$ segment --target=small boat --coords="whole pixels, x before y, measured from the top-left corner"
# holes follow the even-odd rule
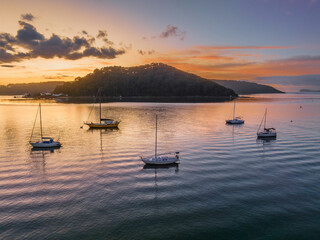
[[[267,113],[267,109],[266,109],[258,130],[257,133],[257,137],[260,138],[276,138],[277,135],[276,130],[275,128],[267,128],[266,125]],[[261,126],[263,121],[264,121],[264,127],[262,131],[260,131]]]
[[[52,148],[59,147],[61,146],[60,142],[52,140],[54,139],[50,137],[42,137],[42,141],[34,142],[30,142],[31,145],[35,148]]]
[[[61,146],[61,143],[57,141],[54,141],[54,139],[50,137],[45,137],[43,136],[42,125],[41,105],[39,102],[39,107],[37,112],[36,117],[32,131],[32,132],[29,143],[34,147],[32,148],[56,148]],[[39,111],[40,119],[40,130],[41,136],[40,141],[34,142],[31,141],[32,139],[33,134],[35,125],[37,118],[37,117]]]
[[[167,153],[158,154],[157,151],[157,114],[156,117],[156,124],[155,143],[155,154],[154,156],[146,157],[140,157],[142,161],[146,164],[153,165],[165,165],[177,163],[180,163],[179,158],[179,152]]]
[[[242,117],[235,117],[235,109],[236,101],[234,101],[233,117],[233,119],[227,120],[226,119],[226,124],[244,124],[244,119],[243,121]]]
[[[98,96],[100,100],[99,107],[99,122],[91,122],[87,121],[83,122],[83,123],[91,128],[117,128],[120,122],[109,118],[102,118],[101,113],[101,89],[99,89],[97,94],[97,98]],[[89,115],[88,120],[90,116],[90,114],[89,113]],[[91,114],[92,108],[90,112]]]

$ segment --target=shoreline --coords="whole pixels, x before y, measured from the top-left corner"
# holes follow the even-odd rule
[[[212,96],[196,96],[180,97],[174,96],[176,97],[102,97],[102,103],[111,102],[152,102],[175,103],[194,103],[227,102],[239,98],[239,96],[222,97]],[[96,98],[92,96],[70,97],[38,97],[34,98],[30,97],[26,98],[14,98],[14,95],[12,99],[4,99],[10,101],[17,102],[21,101],[26,102],[31,102],[40,101],[60,103],[88,103],[99,102]]]
[[[102,97],[102,103],[143,103],[217,103],[230,102],[235,99],[239,102],[251,102],[272,101],[270,102],[279,101],[283,101],[288,94],[277,94],[271,93],[269,94],[263,94],[265,96],[260,96],[261,94],[239,95],[237,97],[233,96],[229,97],[200,96],[178,97],[128,97]],[[92,96],[70,97],[54,97],[50,96],[44,97],[34,97],[36,98],[29,97],[25,98],[20,95],[0,95],[0,103],[37,103],[41,102],[46,103],[78,104],[92,104],[93,102],[97,103],[100,101]],[[288,100],[297,98],[294,95],[294,97],[290,96]],[[304,95],[306,94],[292,93],[299,95]]]

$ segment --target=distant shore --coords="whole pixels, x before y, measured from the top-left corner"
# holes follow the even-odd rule
[[[177,96],[171,97],[149,97],[151,96],[145,97],[122,97],[118,96],[120,97],[102,97],[101,100],[103,102],[156,102],[179,103],[186,103],[209,102],[222,102],[231,101],[237,97],[232,96],[230,97],[224,97],[202,96],[193,96],[181,97]],[[57,102],[68,103],[86,103],[99,102],[100,100],[99,99],[92,96],[83,96],[81,97],[72,97],[50,98],[30,98],[28,99],[37,100],[41,100],[39,99],[48,100],[53,100]],[[27,98],[22,98],[25,99]]]
[[[206,103],[225,102],[229,102],[235,99],[239,102],[264,101],[275,101],[283,99],[282,94],[274,94],[263,94],[264,96],[255,97],[256,94],[234,96],[228,97],[197,96],[181,97],[176,96],[174,97],[119,97],[121,96],[113,97],[102,97],[101,102],[105,103],[112,102],[139,102],[170,103]],[[70,97],[54,97],[50,96],[44,97],[24,97],[16,95],[16,99],[14,95],[8,95],[4,96],[0,96],[0,102],[15,102],[36,103],[40,102],[55,103],[63,103],[67,104],[78,103],[80,104],[93,103],[93,102],[98,103],[100,100],[92,96]]]
[[[226,102],[231,101],[239,97],[233,97],[235,96],[225,97],[201,96],[193,96],[181,97],[177,96],[171,97],[123,97],[117,96],[119,97],[102,97],[100,101],[104,102],[152,102],[175,103],[195,103],[218,102]],[[18,96],[17,97],[8,95],[8,97],[3,99],[16,102],[35,102],[42,101],[46,102],[67,103],[88,103],[99,102],[100,100],[92,96],[70,97],[28,97],[26,98]]]

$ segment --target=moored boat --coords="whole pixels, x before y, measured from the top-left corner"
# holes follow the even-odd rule
[[[39,107],[37,112],[36,117],[32,131],[29,143],[34,148],[52,148],[56,147],[56,148],[61,146],[61,143],[58,141],[54,141],[54,139],[50,137],[45,137],[43,136],[42,123],[41,105],[39,102]],[[41,136],[39,141],[33,142],[32,141],[33,134],[37,117],[39,111],[40,121],[40,134]]]
[[[158,154],[157,156],[143,157],[142,156],[140,157],[142,161],[146,164],[153,165],[167,165],[172,164],[179,163],[179,152],[176,152],[172,153]],[[171,155],[173,156],[170,156]]]
[[[97,95],[98,98],[99,96],[99,122],[93,122],[85,121],[82,123],[88,126],[93,129],[96,128],[117,128],[120,122],[109,118],[102,118],[101,109],[101,89],[99,89]],[[92,109],[90,112],[91,113]],[[90,118],[90,113],[89,116]]]
[[[117,128],[120,122],[121,121],[116,121],[112,119],[100,119],[100,122],[99,123],[89,122],[88,121],[84,122],[84,124],[89,126],[91,128]]]
[[[179,152],[167,153],[158,154],[157,151],[157,114],[156,116],[156,124],[155,143],[155,154],[154,156],[146,157],[142,157],[141,155],[140,159],[146,164],[153,165],[165,165],[177,163],[180,163],[179,158]]]
[[[233,117],[233,119],[226,120],[226,124],[244,124],[244,119],[243,121],[242,117],[235,117],[235,111],[236,101],[234,101]]]
[[[266,109],[258,130],[257,133],[257,137],[260,138],[276,138],[277,135],[276,130],[275,128],[268,128],[266,127],[267,115],[267,109]],[[260,132],[260,130],[262,123],[263,121],[264,123],[263,131],[262,129]]]
[[[53,138],[49,137],[42,137],[42,140],[40,141],[34,142],[30,142],[31,145],[35,148],[51,148],[60,147],[61,145],[61,143],[57,141],[54,141]]]

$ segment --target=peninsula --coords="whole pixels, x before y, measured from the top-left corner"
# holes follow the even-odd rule
[[[74,82],[65,82],[63,85],[57,86],[54,92],[67,94],[74,97],[81,96],[91,96],[95,94],[100,87],[102,96],[111,97],[119,96],[126,97],[212,97],[235,97],[238,95],[232,90],[222,86],[214,82],[196,75],[179,70],[171,66],[160,63],[155,63],[151,64],[132,67],[119,67],[121,66],[105,67],[100,69],[96,69],[91,73],[83,77],[76,78]]]

